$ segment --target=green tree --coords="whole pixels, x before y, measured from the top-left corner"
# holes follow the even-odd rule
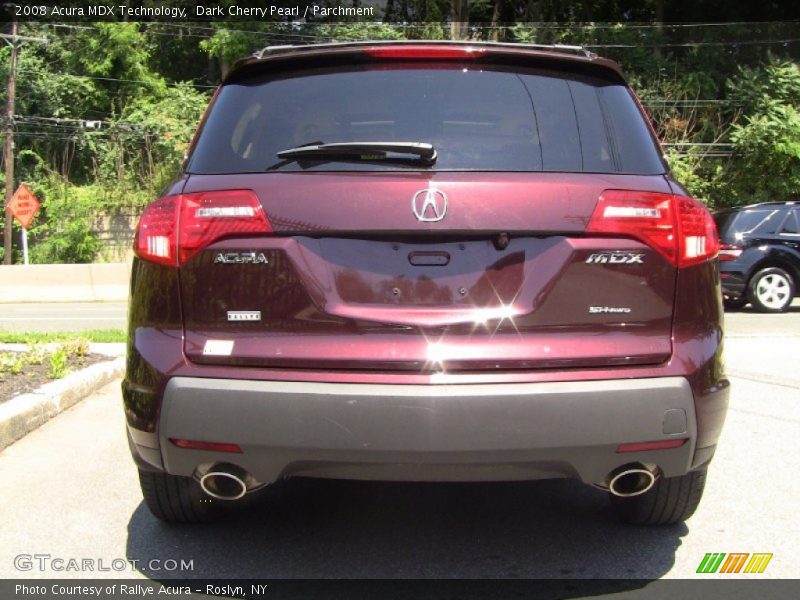
[[[742,123],[734,125],[730,138],[738,157],[729,170],[730,184],[727,190],[732,204],[774,200],[797,199],[800,195],[800,113],[797,108],[800,101],[800,69],[797,64],[774,60],[763,68],[757,69],[744,67],[727,85],[731,101],[741,103],[744,117]]]

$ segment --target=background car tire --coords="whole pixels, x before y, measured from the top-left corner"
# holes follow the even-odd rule
[[[793,279],[785,270],[775,267],[770,267],[756,272],[751,279],[748,288],[748,298],[753,307],[760,312],[768,312],[773,313],[786,312],[794,299],[795,287]]]
[[[217,501],[206,495],[198,483],[191,478],[147,471],[139,469],[139,477],[142,493],[146,504],[153,515],[162,521],[181,523],[200,523],[212,521],[219,517],[223,512]]]
[[[682,476],[669,478],[659,477],[649,491],[638,496],[628,497],[621,497],[610,495],[612,505],[619,518],[626,523],[642,525],[652,525],[673,524],[681,522],[692,516],[702,497],[708,468],[702,468]]]

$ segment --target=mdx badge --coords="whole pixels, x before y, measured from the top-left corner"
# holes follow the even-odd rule
[[[252,251],[250,252],[237,252],[217,253],[214,259],[214,264],[268,264],[268,260],[264,253]]]
[[[447,197],[442,191],[435,188],[428,188],[416,192],[412,199],[412,211],[416,218],[421,222],[432,222],[441,221],[446,215],[448,202]]]
[[[632,252],[621,251],[619,252],[604,252],[591,254],[586,260],[585,263],[590,264],[643,264],[644,254]]]

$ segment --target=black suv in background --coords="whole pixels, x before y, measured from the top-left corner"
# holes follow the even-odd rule
[[[726,308],[740,308],[749,302],[760,312],[783,312],[788,310],[797,291],[800,280],[800,203],[788,202],[772,202],[717,211],[714,216],[719,233],[721,245],[719,256],[723,295]]]

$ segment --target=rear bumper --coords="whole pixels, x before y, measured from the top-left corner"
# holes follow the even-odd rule
[[[724,298],[735,300],[744,297],[746,293],[747,281],[746,274],[735,268],[728,270],[723,263],[720,267],[721,285]]]
[[[571,477],[593,484],[602,484],[610,471],[625,463],[640,462],[658,467],[665,476],[677,476],[691,470],[697,437],[694,398],[688,381],[682,377],[570,382],[442,385],[408,385],[291,382],[174,377],[165,388],[157,436],[130,429],[134,453],[172,474],[190,476],[215,462],[235,463],[250,472],[259,482],[270,483],[284,477],[301,476],[420,481],[472,481],[517,480]],[[243,449],[241,454],[182,449],[169,442],[170,438],[236,443]],[[683,445],[674,449],[617,454],[620,443],[675,439],[687,439]],[[727,395],[727,387],[716,392]]]

